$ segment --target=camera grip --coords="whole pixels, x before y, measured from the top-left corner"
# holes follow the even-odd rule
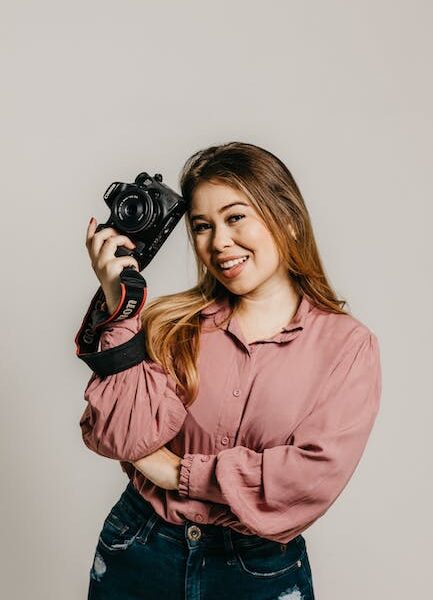
[[[115,257],[126,256],[132,256],[134,251],[127,248],[124,246],[119,246],[114,253]]]

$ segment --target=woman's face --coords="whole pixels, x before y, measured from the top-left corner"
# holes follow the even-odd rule
[[[276,279],[283,278],[287,283],[287,276],[280,262],[276,245],[266,225],[250,203],[246,195],[230,186],[220,183],[201,182],[195,189],[189,213],[195,248],[198,257],[211,273],[227,288],[234,294],[243,295],[274,284]],[[248,257],[246,261],[225,270],[221,268],[221,262],[240,257]]]

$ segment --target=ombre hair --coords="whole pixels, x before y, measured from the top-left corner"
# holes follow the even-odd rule
[[[253,144],[232,142],[197,151],[186,162],[180,174],[181,193],[189,208],[185,214],[185,222],[189,240],[194,250],[193,234],[189,218],[194,191],[201,182],[220,183],[230,186],[246,195],[248,199],[271,233],[295,291],[301,296],[305,294],[314,305],[325,311],[342,314],[348,314],[343,308],[346,300],[338,300],[324,271],[316,243],[309,214],[300,191],[292,175],[283,162],[270,152]],[[176,390],[186,406],[190,406],[197,396],[199,385],[197,363],[202,317],[199,312],[217,299],[228,298],[230,308],[228,320],[239,303],[239,296],[234,295],[210,273],[194,251],[197,265],[197,285],[185,291],[158,297],[147,304],[143,309],[141,315],[142,328],[145,334],[147,351],[150,359],[160,364],[176,383]]]

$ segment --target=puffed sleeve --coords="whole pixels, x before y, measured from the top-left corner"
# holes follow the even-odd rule
[[[161,366],[147,358],[139,364],[118,373],[101,378],[93,372],[83,394],[87,404],[80,420],[83,442],[93,451],[103,456],[117,460],[133,462],[152,453],[170,441],[180,430],[186,417],[187,412],[181,400],[176,394],[176,386],[172,377],[163,370]],[[107,325],[101,334],[100,347],[102,351],[127,341],[141,329],[140,315]]]
[[[288,541],[304,530],[325,513],[344,489],[361,458],[379,409],[381,390],[381,371],[378,341],[375,335],[369,330],[340,354],[333,366],[313,409],[294,431],[288,444],[269,448],[260,453],[243,446],[236,446],[213,455],[185,454],[180,464],[179,495],[196,499],[225,504],[252,533],[267,538]]]

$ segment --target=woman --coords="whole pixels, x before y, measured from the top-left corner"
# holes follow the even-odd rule
[[[296,183],[286,166],[270,152],[250,144],[235,142],[198,151],[185,163],[180,182],[182,196],[187,200],[186,227],[197,258],[198,282],[192,289],[152,300],[138,316],[108,325],[101,336],[101,351],[122,343],[143,328],[149,358],[141,364],[101,380],[94,372],[85,390],[87,406],[80,423],[85,444],[100,455],[119,460],[130,481],[103,524],[90,573],[89,599],[207,599],[314,599],[313,581],[303,532],[327,511],[342,491],[359,463],[379,409],[381,374],[378,340],[372,330],[341,308],[347,303],[336,298],[322,266],[307,209]],[[125,265],[138,266],[134,258],[113,256],[118,246],[134,247],[130,239],[107,227],[96,234],[94,219],[88,226],[86,243],[94,270],[104,291],[110,315],[119,302],[119,275]]]

